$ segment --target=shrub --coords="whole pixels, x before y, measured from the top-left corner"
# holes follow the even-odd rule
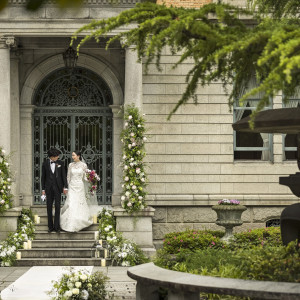
[[[281,239],[280,228],[278,227],[268,227],[266,228],[262,228],[251,230],[251,229],[245,232],[238,233],[234,234],[234,237],[232,241],[228,246],[231,250],[238,249],[246,249],[257,246],[271,246],[275,247],[280,245],[282,244]]]
[[[168,253],[177,253],[185,249],[187,249],[191,251],[195,251],[200,249],[213,248],[221,248],[226,246],[220,239],[221,236],[224,235],[221,231],[203,231],[191,230],[187,230],[183,232],[170,233],[166,235],[163,242],[163,246],[164,250]]]

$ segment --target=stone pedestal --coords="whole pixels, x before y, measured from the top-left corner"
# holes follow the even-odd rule
[[[151,207],[148,207],[142,211],[135,213],[131,215],[126,212],[127,211],[120,207],[114,207],[113,212],[117,222],[116,230],[123,233],[124,238],[134,242],[141,247],[144,253],[149,256],[152,256],[156,251],[153,245],[152,220],[154,215],[155,209]]]
[[[2,215],[0,215],[0,241],[1,241],[7,238],[8,234],[11,232],[15,232],[17,229],[17,225],[18,217],[21,215],[22,207],[15,207],[8,210]]]

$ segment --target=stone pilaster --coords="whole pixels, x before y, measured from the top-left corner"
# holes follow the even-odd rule
[[[11,144],[12,162],[11,169],[14,175],[13,178],[12,192],[14,196],[14,206],[19,206],[19,200],[20,188],[19,190],[20,182],[20,116],[19,93],[19,53],[13,51],[10,60],[10,80],[11,88],[10,92],[11,104]]]
[[[113,146],[114,144],[113,153],[113,183],[114,181],[113,189],[112,202],[112,206],[120,206],[120,198],[122,190],[121,185],[122,175],[122,171],[120,167],[121,158],[122,152],[122,145],[120,139],[120,134],[122,130],[123,126],[123,112],[120,105],[111,105],[110,108],[112,109],[113,115]]]
[[[1,102],[0,117],[1,122],[0,129],[0,136],[1,146],[5,149],[8,154],[11,150],[11,101],[10,94],[11,90],[10,77],[10,48],[15,46],[16,42],[14,37],[5,36],[1,36],[0,39],[0,104]]]
[[[137,107],[142,111],[142,63],[138,62],[138,57],[136,52],[133,47],[127,47],[125,55],[125,88],[124,103],[125,105],[133,103]]]
[[[33,197],[33,182],[32,178],[33,170],[33,157],[32,152],[33,154],[32,143],[32,116],[35,106],[31,105],[20,105],[20,136],[21,134],[20,143],[20,151],[21,155],[20,156],[21,160],[20,175],[20,189],[22,193],[23,198],[22,205],[26,205],[28,206],[32,205]]]

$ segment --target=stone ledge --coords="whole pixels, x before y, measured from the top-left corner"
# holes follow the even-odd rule
[[[297,283],[262,281],[222,278],[197,275],[169,270],[158,267],[151,263],[145,264],[129,268],[127,272],[128,276],[138,282],[137,291],[137,300],[142,299],[148,299],[147,296],[153,295],[155,291],[157,291],[159,287],[164,287],[171,291],[176,291],[179,293],[177,298],[169,297],[168,300],[177,299],[185,299],[179,295],[183,293],[187,294],[189,293],[196,294],[202,292],[208,293],[232,295],[237,296],[264,299],[300,299],[300,285]]]
[[[17,217],[21,215],[21,210],[22,212],[23,207],[19,207],[21,206],[17,207],[11,208],[6,211],[2,214],[1,213],[0,218],[3,217]]]
[[[128,213],[126,210],[121,207],[115,207],[113,208],[113,212],[114,216],[119,217],[123,217],[121,216],[127,217],[125,216],[136,217],[142,217],[146,216],[153,217],[154,215],[155,209],[149,206],[150,207],[148,207],[141,211],[132,213],[133,214]]]

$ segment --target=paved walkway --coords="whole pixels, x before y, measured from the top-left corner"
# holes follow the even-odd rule
[[[110,278],[108,286],[108,290],[114,293],[116,300],[118,299],[135,300],[135,288],[136,282],[127,276],[127,267],[93,267],[92,272],[100,271]],[[21,276],[31,269],[31,267],[6,267],[8,268],[0,267],[0,297],[4,289],[6,289],[13,292],[14,288],[14,283],[17,279],[21,280]],[[0,298],[2,300],[7,300],[5,298]],[[32,282],[36,279],[32,278]],[[50,267],[42,267],[45,268],[52,268]],[[53,278],[54,281],[58,278]]]

